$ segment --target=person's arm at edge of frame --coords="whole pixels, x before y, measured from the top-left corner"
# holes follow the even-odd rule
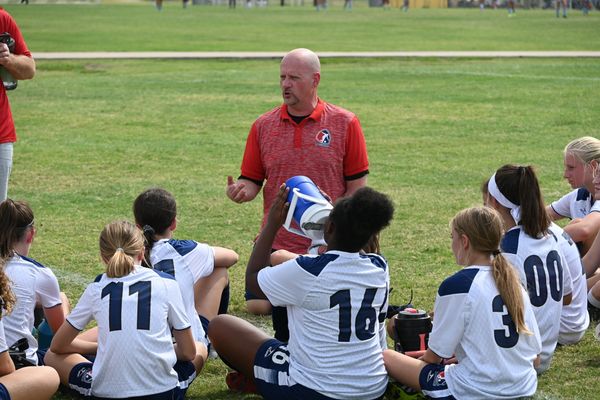
[[[560,220],[561,219],[565,217],[559,214],[553,209],[551,205],[547,205],[546,207],[546,211],[549,217],[552,221]]]
[[[98,345],[97,342],[91,342],[82,340],[77,337],[80,331],[74,327],[66,319],[65,321],[55,334],[51,343],[50,349],[53,353],[60,354],[70,353],[89,354],[96,354]]]
[[[285,221],[289,205],[286,201],[289,189],[283,183],[279,189],[278,193],[270,209],[267,221],[255,243],[254,248],[250,256],[246,270],[246,290],[261,298],[267,298],[259,286],[257,277],[260,270],[270,265],[270,257],[272,244],[278,231]]]
[[[574,220],[563,228],[575,242],[586,241],[593,235],[595,235],[598,233],[600,225],[600,212],[593,212],[582,218]]]
[[[0,53],[3,57],[0,57],[0,65],[4,66],[9,73],[17,80],[24,80],[31,79],[34,77],[36,70],[36,65],[34,59],[31,57],[24,55],[9,53],[6,57],[5,55],[8,51],[8,47],[5,43],[0,43]]]
[[[232,176],[227,176],[227,183],[226,194],[229,199],[237,203],[242,203],[247,202],[253,200],[257,196],[260,191],[261,187],[252,181],[247,179],[239,178],[235,182]]]
[[[11,358],[10,357],[8,350],[5,351],[1,353],[0,354],[0,377],[3,376],[7,375],[15,371],[16,370],[13,362]]]
[[[351,180],[347,180],[346,183],[346,190],[344,194],[340,197],[345,197],[350,196],[359,189],[366,186],[367,184],[367,176],[369,175],[365,175],[357,179]]]
[[[589,278],[594,275],[594,274],[600,265],[600,230],[594,240],[590,248],[586,254],[582,258],[582,260],[587,279]]]
[[[226,248],[217,246],[212,246],[214,254],[214,266],[217,267],[228,268],[234,265],[239,261],[239,257],[238,253],[231,249]]]

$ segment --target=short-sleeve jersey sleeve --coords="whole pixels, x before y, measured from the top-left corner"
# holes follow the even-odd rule
[[[448,358],[452,357],[460,341],[464,334],[466,320],[469,312],[468,299],[468,293],[458,293],[450,295],[441,295],[445,281],[438,291],[434,307],[434,315],[433,326],[428,345],[434,353],[443,358]]]
[[[214,251],[212,247],[202,243],[197,243],[197,245],[192,252],[186,255],[187,261],[194,280],[194,282],[211,274],[214,269]]]
[[[266,178],[265,173],[265,169],[262,160],[258,135],[258,127],[257,129],[256,121],[252,126],[246,141],[246,145],[242,162],[241,171],[242,176],[243,176],[256,181],[262,181]]]
[[[14,53],[20,55],[24,55],[31,58],[31,54],[27,46],[18,26],[10,14],[3,10],[0,10],[0,26],[4,26],[4,30],[1,32],[8,32],[15,41]]]
[[[274,267],[270,267],[260,270],[257,277],[259,286],[273,306],[301,305],[314,281],[314,277],[301,268],[295,259],[283,263]]]
[[[62,301],[60,297],[60,290],[57,278],[49,268],[41,268],[37,277],[35,290],[37,299],[44,308],[50,308],[62,304]]]
[[[168,314],[167,318],[171,327],[176,330],[182,330],[192,327],[186,313],[179,287],[176,281],[171,279],[165,279],[165,283],[167,286],[168,293],[170,293]]]
[[[572,218],[571,211],[571,204],[574,200],[574,195],[575,197],[577,193],[577,189],[565,195],[559,199],[551,203],[551,208],[558,214],[564,217],[568,218]]]
[[[4,329],[2,320],[0,320],[0,353],[4,352],[8,350],[7,342],[6,341]]]
[[[83,330],[94,317],[94,305],[101,300],[97,295],[98,287],[96,283],[88,285],[75,307],[67,317],[67,321],[77,330]]]
[[[358,118],[355,115],[348,127],[346,142],[346,152],[343,163],[344,176],[347,178],[361,173],[367,171],[369,167],[368,157],[365,138]]]

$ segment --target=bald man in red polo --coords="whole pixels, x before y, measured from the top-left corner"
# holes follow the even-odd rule
[[[263,226],[273,200],[281,184],[291,177],[298,175],[308,176],[334,201],[340,197],[350,195],[359,188],[366,185],[369,166],[365,140],[358,118],[351,112],[326,102],[318,97],[317,90],[321,78],[319,57],[309,49],[294,49],[283,57],[280,67],[280,85],[284,104],[264,114],[255,121],[248,136],[239,178],[235,181],[229,175],[226,192],[228,197],[234,202],[241,203],[254,200],[264,183],[263,198]],[[311,241],[281,228],[273,244],[273,249],[283,249],[300,254],[306,253]]]

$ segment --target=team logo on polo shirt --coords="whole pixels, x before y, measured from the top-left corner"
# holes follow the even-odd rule
[[[331,135],[328,129],[322,129],[317,133],[315,138],[317,145],[325,147],[329,147],[331,140]]]

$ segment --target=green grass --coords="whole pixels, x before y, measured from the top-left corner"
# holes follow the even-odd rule
[[[307,47],[317,51],[364,51],[461,50],[600,50],[600,42],[595,40],[600,32],[600,14],[593,12],[586,18],[574,9],[567,20],[556,19],[552,10],[520,10],[515,18],[507,18],[506,10],[488,10],[482,13],[477,9],[416,9],[404,14],[396,9],[386,11],[380,8],[367,8],[365,2],[355,2],[356,6],[352,12],[343,12],[341,4],[334,5],[326,12],[317,13],[307,2],[305,7],[279,7],[277,2],[266,8],[259,8],[230,10],[225,6],[194,6],[182,10],[180,2],[167,3],[163,12],[157,12],[150,3],[123,5],[31,5],[27,7],[12,5],[6,7],[18,20],[32,51],[262,51],[284,51],[297,47]]]
[[[270,319],[250,317],[244,311],[243,288],[244,267],[260,223],[262,206],[261,200],[238,206],[224,196],[226,175],[237,175],[248,129],[257,116],[280,103],[277,60],[226,61],[160,60],[130,61],[38,61],[37,76],[9,94],[19,134],[9,191],[11,197],[30,201],[40,230],[30,254],[52,268],[74,304],[89,281],[101,271],[96,240],[103,225],[113,220],[130,217],[133,198],[149,186],[159,185],[175,194],[179,208],[177,237],[194,239],[235,249],[242,257],[232,272],[232,312],[268,328]],[[356,112],[363,124],[371,161],[370,185],[391,195],[396,205],[395,222],[383,233],[382,247],[391,267],[392,303],[403,304],[414,289],[416,306],[431,310],[438,284],[457,269],[451,254],[447,222],[459,209],[480,203],[479,185],[498,167],[507,162],[535,164],[548,202],[570,190],[562,175],[562,149],[569,140],[584,135],[600,136],[600,61],[593,59],[429,59],[323,60],[320,97]],[[318,15],[309,7],[228,10],[224,7],[194,7],[182,11],[178,3],[171,3],[159,14],[150,4],[118,6],[7,6],[20,23],[32,51],[153,50],[244,50],[283,51],[300,45],[318,50],[513,50],[597,50],[598,13],[583,18],[574,11],[568,20],[556,20],[550,11],[521,11],[517,18],[508,19],[502,10],[480,13],[473,10],[411,10],[410,14],[357,7],[351,14],[333,10]],[[592,337],[592,327],[580,345],[558,349],[551,370],[540,378],[537,399],[590,399],[598,397],[600,368],[599,345]],[[242,399],[226,391],[224,382],[226,367],[219,361],[210,361],[188,394],[191,399]],[[61,393],[55,399],[71,398]]]
[[[248,128],[256,116],[279,103],[277,82],[278,66],[276,61],[166,61],[38,62],[38,74],[35,80],[23,83],[11,96],[20,139],[15,148],[15,164],[10,187],[11,197],[29,199],[42,226],[33,248],[33,256],[53,267],[70,298],[77,299],[85,286],[102,268],[98,261],[97,236],[105,223],[118,218],[131,218],[131,204],[136,195],[149,186],[161,185],[174,193],[179,202],[178,238],[191,238],[233,248],[241,254],[240,264],[232,272],[232,312],[244,317],[243,272],[260,221],[261,201],[236,206],[223,195],[227,174],[237,175]],[[600,107],[600,64],[595,60],[404,60],[324,60],[321,97],[355,111],[361,118],[370,152],[371,168],[369,184],[391,195],[397,208],[394,224],[383,233],[383,250],[391,265],[394,303],[404,303],[413,288],[417,305],[430,310],[438,284],[456,269],[451,255],[447,222],[459,209],[480,203],[479,183],[507,161],[536,164],[547,200],[555,199],[569,189],[561,177],[561,148],[572,138],[584,135],[599,136],[600,117],[592,111]],[[598,345],[589,332],[582,345],[558,350],[552,369],[540,379],[540,398],[592,398],[598,390]],[[224,365],[213,360],[191,388],[190,398],[235,399],[224,389]],[[268,319],[253,319],[267,327]]]

